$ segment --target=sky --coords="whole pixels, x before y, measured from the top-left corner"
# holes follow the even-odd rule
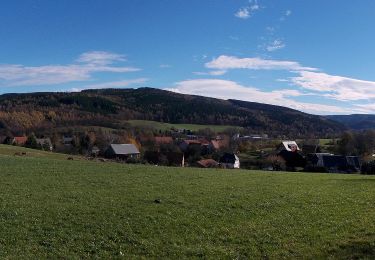
[[[375,114],[375,0],[352,1],[342,0],[151,0],[1,0],[0,12],[0,93],[51,92],[66,92],[97,88],[128,88],[153,87],[182,93],[226,99],[235,99],[283,106],[314,114]]]

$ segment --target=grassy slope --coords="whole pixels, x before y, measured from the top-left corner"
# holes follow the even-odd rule
[[[201,129],[205,129],[208,128],[216,132],[222,132],[229,128],[238,128],[240,129],[241,127],[225,125],[209,125],[187,124],[177,124],[163,123],[154,121],[140,120],[129,120],[128,123],[135,127],[146,127],[158,129],[163,130],[169,130],[172,128],[181,129],[185,129],[193,131],[197,131]]]
[[[19,153],[27,153],[22,157],[43,158],[56,159],[65,160],[69,157],[73,157],[75,159],[83,159],[82,156],[75,156],[59,153],[50,152],[46,151],[39,150],[26,148],[17,146],[0,144],[0,155],[17,156],[14,154]]]
[[[48,158],[17,157],[12,155],[0,155],[0,258],[27,258],[121,257],[153,257],[162,258],[201,257],[252,258],[256,257],[287,258],[295,257],[325,258],[329,256],[344,258],[355,256],[373,258],[375,254],[375,207],[375,178],[367,176],[330,174],[270,173],[251,171],[210,170],[187,168],[183,169],[109,163],[97,163],[85,161],[71,161]],[[163,203],[157,204],[152,201],[159,197]]]

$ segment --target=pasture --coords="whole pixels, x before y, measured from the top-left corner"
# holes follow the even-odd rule
[[[226,125],[210,125],[188,124],[179,124],[163,123],[154,121],[142,120],[130,120],[125,122],[129,123],[131,126],[135,127],[144,128],[148,128],[165,131],[166,130],[171,130],[172,128],[177,129],[184,129],[192,131],[197,131],[207,129],[209,129],[215,132],[223,132],[229,129],[241,129],[242,127]]]
[[[31,156],[14,156],[12,152],[4,152],[6,147],[0,145],[0,258],[146,258],[283,258],[375,258],[375,178],[371,176],[332,174],[278,173],[254,171],[163,167],[94,162],[79,160],[68,161],[63,155]]]

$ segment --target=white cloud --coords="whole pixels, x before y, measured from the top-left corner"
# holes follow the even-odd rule
[[[169,68],[172,66],[168,64],[160,64],[159,67],[162,68]]]
[[[198,75],[206,75],[217,76],[224,75],[226,72],[226,70],[213,70],[215,71],[205,72],[193,72],[193,74]]]
[[[330,75],[319,71],[315,68],[307,67],[302,66],[300,63],[292,61],[263,59],[258,57],[252,58],[240,58],[233,56],[222,55],[206,63],[205,67],[210,69],[222,71],[224,72],[228,70],[237,69],[262,70],[285,70],[299,75],[288,79],[276,79],[280,82],[289,82],[296,86],[313,91],[308,94],[339,101],[353,101],[364,100],[373,101],[375,98],[375,82],[356,79],[340,76]],[[357,112],[363,111],[362,107],[357,106]]]
[[[93,51],[91,52],[86,52],[80,55],[78,59],[76,60],[79,62],[92,64],[101,65],[106,65],[111,64],[118,61],[125,61],[125,56],[123,55],[118,54],[109,52],[101,51]]]
[[[275,39],[277,40],[274,40],[271,44],[266,47],[267,51],[271,52],[284,48],[286,46],[285,43],[284,44],[281,40]]]
[[[115,88],[122,88],[127,87],[132,84],[140,84],[144,83],[149,79],[143,78],[137,78],[139,79],[126,80],[110,82],[106,82],[102,83],[88,85],[78,88],[74,88],[70,90],[73,92],[75,92],[80,91],[86,89],[96,89]]]
[[[230,39],[236,41],[238,41],[240,38],[237,36],[231,36],[233,35],[229,36]]]
[[[235,14],[234,13],[235,17],[242,19],[247,19],[251,17],[256,11],[260,9],[260,7],[256,1],[254,3],[250,2],[251,5],[243,7],[241,7]]]
[[[290,80],[286,79],[276,79],[277,82],[290,82]]]
[[[250,12],[248,7],[243,7],[239,9],[235,14],[236,17],[239,18],[244,19],[248,19],[250,16]]]
[[[13,65],[15,64],[4,65],[0,65],[0,86],[20,86],[43,85],[48,85],[59,84],[78,81],[83,81],[91,79],[93,73],[100,72],[125,73],[128,72],[139,71],[139,68],[115,66],[109,65],[117,61],[123,61],[124,59],[122,55],[104,52],[89,52],[81,55],[77,60],[79,64],[57,65],[35,66]]]
[[[371,81],[367,81],[355,79],[339,76],[330,75],[325,73],[308,71],[298,71],[299,76],[290,78],[292,83],[303,88],[320,92],[325,92],[324,96],[330,98],[342,101],[369,100],[375,98],[375,82]]]
[[[300,102],[291,99],[288,97],[294,97],[304,95],[304,94],[296,90],[285,89],[283,90],[276,90],[268,92],[262,91],[256,88],[243,86],[233,81],[214,79],[198,79],[194,80],[189,80],[177,82],[175,86],[166,90],[187,94],[198,95],[223,99],[235,99],[247,101],[265,103],[283,106],[311,113],[320,114],[345,113],[349,113],[348,109],[330,105]]]
[[[291,15],[292,13],[292,11],[290,10],[286,10],[285,13],[284,12],[280,18],[280,21],[285,21],[287,17]]]
[[[232,56],[221,55],[217,58],[205,64],[206,67],[210,69],[222,70],[237,69],[265,70],[293,70],[298,71],[302,70],[311,71],[316,70],[315,68],[305,67],[301,66],[298,62],[291,61],[271,60],[259,58],[258,57],[252,58],[239,58]]]
[[[358,104],[354,106],[357,107],[357,111],[358,110],[362,113],[371,113],[371,114],[375,113],[375,104],[373,103],[371,104]]]

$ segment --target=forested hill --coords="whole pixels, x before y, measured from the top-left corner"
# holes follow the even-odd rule
[[[63,126],[88,125],[103,126],[113,128],[124,128],[127,120],[138,119],[174,123],[213,124],[218,125],[229,125],[246,127],[256,132],[265,132],[269,134],[306,135],[310,134],[323,135],[341,132],[345,127],[341,124],[330,120],[324,117],[308,114],[284,107],[233,100],[223,100],[198,96],[187,95],[151,88],[140,88],[138,89],[111,89],[89,90],[72,93],[40,93],[18,94],[6,94],[0,96],[0,131],[4,132],[8,131],[19,133],[31,130]]]
[[[375,129],[375,115],[367,114],[353,114],[351,115],[334,115],[328,116],[326,117],[330,119],[338,122],[342,124],[351,129],[357,130],[374,129]]]

